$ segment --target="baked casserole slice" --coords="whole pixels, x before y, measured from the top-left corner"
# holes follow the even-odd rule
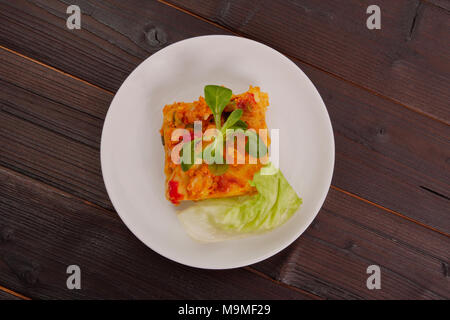
[[[263,165],[258,158],[255,165],[248,162],[250,156],[246,151],[245,158],[245,164],[230,164],[226,172],[220,175],[215,175],[206,163],[192,165],[187,171],[183,171],[181,165],[173,162],[171,158],[172,149],[180,142],[171,140],[173,130],[180,128],[189,130],[192,140],[194,135],[194,121],[202,121],[202,132],[215,127],[215,123],[211,109],[207,104],[204,97],[200,97],[198,101],[190,103],[178,102],[165,106],[163,110],[163,124],[160,131],[165,151],[165,165],[164,170],[166,177],[166,187],[165,194],[168,200],[175,204],[185,200],[198,200],[254,194],[257,190],[249,183],[253,178],[254,174],[260,170]],[[240,120],[244,121],[248,128],[259,132],[259,129],[267,129],[265,116],[268,105],[268,94],[260,91],[259,87],[250,86],[249,90],[241,94],[233,95],[223,111],[221,120],[223,124],[230,113],[234,110],[239,109],[243,111]],[[230,152],[237,152],[237,145],[235,142],[235,149]]]

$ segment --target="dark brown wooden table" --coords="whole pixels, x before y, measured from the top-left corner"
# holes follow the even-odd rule
[[[381,30],[368,30],[366,9],[374,0],[290,0],[280,1],[172,0],[162,1],[130,0],[0,0],[0,82],[0,299],[158,298],[277,299],[450,299],[449,265],[450,241],[450,0],[376,0],[381,12]],[[209,34],[236,34],[268,44],[291,58],[312,80],[326,103],[333,125],[336,144],[336,164],[332,186],[324,206],[309,229],[289,247],[272,258],[245,268],[222,271],[200,270],[177,264],[158,255],[135,238],[118,217],[106,193],[100,169],[99,146],[103,121],[114,94],[126,77],[141,61],[167,45],[186,38]],[[74,263],[82,269],[82,290],[68,290],[66,268]],[[68,30],[66,7],[75,3],[81,7],[81,29]],[[366,286],[368,265],[379,265],[381,269],[381,290],[369,290]]]

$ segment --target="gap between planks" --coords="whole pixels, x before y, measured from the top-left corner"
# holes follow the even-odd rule
[[[310,297],[315,300],[324,300],[326,299],[322,297],[314,294],[310,292],[288,284],[273,278],[262,272],[255,269],[250,266],[247,266],[242,268],[248,271],[253,273],[258,276],[268,280],[276,284],[292,290],[297,291],[301,293]]]
[[[358,196],[348,191],[342,189],[332,185],[330,187],[338,191],[371,205],[375,206],[380,209],[391,214],[393,214],[400,217],[417,224],[423,227],[448,237],[450,237],[450,235],[444,232],[427,225],[393,210]],[[75,80],[80,81],[85,84],[103,91],[111,95],[114,95],[114,92],[112,92],[82,79],[72,75],[54,67],[22,54],[13,50],[0,45],[0,49],[4,50],[27,60],[71,78]],[[162,0],[157,0],[160,2],[192,15],[202,20],[207,21],[203,18],[187,11],[183,9],[176,7],[169,3],[167,3]],[[92,206],[100,207],[84,199],[76,197],[80,200]],[[388,100],[392,100],[391,99],[378,94],[367,89],[367,91],[372,92],[372,93]],[[311,66],[332,76],[335,76],[312,65]],[[428,118],[447,124],[440,120],[430,117]],[[420,113],[415,110],[405,106],[407,108],[415,112]],[[113,212],[105,208],[101,207],[103,209],[109,212]],[[349,81],[336,77],[337,78],[350,83]],[[211,23],[215,25],[215,23],[208,21],[206,22]],[[57,188],[58,192],[64,192],[58,189]],[[226,29],[222,27],[222,29],[228,30]],[[360,87],[364,89],[364,87]],[[403,106],[403,104],[399,104]],[[427,116],[426,114],[423,115]]]
[[[0,169],[8,172],[12,172],[17,175],[21,176],[32,181],[36,184],[53,191],[61,195],[75,200],[80,201],[87,205],[99,209],[107,214],[116,214],[115,212],[94,204],[90,202],[72,194],[49,185],[41,181],[36,180],[24,174],[12,169],[0,165]],[[304,289],[299,288],[283,282],[264,273],[250,266],[241,268],[271,282],[277,285],[281,286],[290,290],[296,291],[316,300],[324,300],[324,298]],[[402,215],[366,200],[359,197],[334,186],[331,186],[331,188],[344,193],[355,198],[373,205],[392,213],[397,214],[401,217],[403,217]],[[33,300],[28,297],[13,291],[0,285],[0,290],[24,300]],[[407,218],[407,220],[413,220]],[[428,227],[425,224],[424,227]]]
[[[376,96],[401,106],[409,110],[419,114],[423,116],[444,124],[450,126],[450,123],[435,117],[420,110],[416,109],[401,102],[393,98],[384,95],[374,90],[364,86],[340,76],[315,65],[293,56],[280,51],[284,55],[292,60],[298,61],[310,67],[325,73],[330,76],[334,78],[339,80],[344,81],[356,87],[366,91]],[[212,25],[237,36],[246,38],[251,39],[251,38],[217,23],[212,21],[186,9],[177,6],[164,0],[156,0],[159,2],[182,12]]]
[[[2,291],[6,293],[19,298],[23,300],[32,300],[32,299],[16,292],[4,287],[0,285],[0,291]]]

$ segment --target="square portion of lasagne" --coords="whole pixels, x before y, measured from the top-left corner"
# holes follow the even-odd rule
[[[192,140],[194,129],[194,121],[202,121],[202,131],[215,127],[213,115],[204,98],[200,97],[198,101],[190,103],[179,102],[165,106],[163,110],[164,120],[160,131],[165,151],[166,197],[175,205],[184,200],[201,200],[211,198],[219,198],[242,195],[252,194],[256,192],[255,188],[249,184],[255,173],[261,169],[262,165],[258,159],[254,165],[249,163],[249,153],[245,154],[245,164],[230,164],[226,172],[220,175],[215,175],[206,163],[192,165],[188,170],[183,171],[181,165],[174,162],[171,157],[172,149],[181,142],[171,140],[173,130],[180,128],[189,130]],[[222,113],[222,125],[233,110],[239,109],[243,111],[240,120],[244,121],[248,128],[259,132],[259,129],[267,129],[265,115],[268,104],[268,93],[261,92],[259,87],[250,87],[247,92],[233,96]]]

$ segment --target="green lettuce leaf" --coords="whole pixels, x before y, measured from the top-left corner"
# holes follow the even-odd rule
[[[253,179],[250,183],[257,188],[258,193],[251,196],[244,196],[221,199],[212,199],[198,202],[180,213],[179,217],[189,235],[198,240],[203,241],[220,241],[233,238],[241,237],[247,234],[263,232],[276,228],[286,222],[298,209],[302,203],[302,201],[280,171],[271,167],[273,174],[269,175],[264,175],[261,171],[255,174]]]

